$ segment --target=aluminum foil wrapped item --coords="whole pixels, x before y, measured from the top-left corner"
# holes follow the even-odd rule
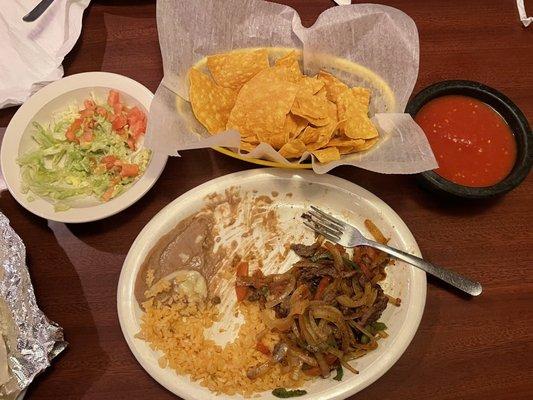
[[[157,0],[157,22],[164,69],[164,77],[152,102],[145,144],[156,151],[174,155],[180,150],[217,146],[238,149],[241,135],[233,129],[211,136],[196,120],[189,103],[188,70],[210,55],[246,48],[301,49],[303,69],[311,77],[323,69],[333,74],[350,86],[363,86],[371,91],[370,113],[381,139],[374,148],[368,151],[344,156],[339,160],[321,164],[313,157],[313,170],[318,173],[324,173],[341,164],[351,165],[381,173],[415,173],[436,168],[437,164],[424,132],[404,110],[417,78],[419,57],[418,33],[414,21],[402,12],[391,7],[373,4],[359,4],[335,7],[325,10],[310,28],[304,27],[297,12],[290,7],[259,0]],[[263,142],[244,156],[265,159],[284,164],[290,162],[268,144]],[[309,153],[305,152],[299,162],[308,158]]]
[[[66,347],[66,343],[63,339],[63,329],[49,320],[37,306],[34,293],[26,263],[26,250],[22,241],[9,224],[9,220],[0,212],[0,363],[0,399],[13,399],[32,382],[37,375],[50,365],[50,361]]]

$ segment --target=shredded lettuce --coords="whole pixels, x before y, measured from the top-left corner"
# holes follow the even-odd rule
[[[17,160],[21,168],[22,190],[31,199],[33,195],[48,199],[54,204],[56,211],[60,211],[69,209],[73,200],[85,196],[93,196],[100,199],[107,190],[114,186],[113,197],[123,192],[134,182],[136,178],[124,178],[117,183],[117,171],[108,171],[101,163],[102,158],[109,155],[115,156],[120,162],[139,165],[139,176],[145,171],[150,159],[150,150],[143,148],[135,151],[129,148],[125,139],[113,130],[111,122],[99,114],[92,117],[94,124],[92,141],[78,143],[68,141],[65,136],[66,131],[79,115],[76,107],[71,107],[47,126],[34,122],[35,131],[32,136],[36,144],[35,148],[22,155]],[[110,106],[98,104],[110,112]]]

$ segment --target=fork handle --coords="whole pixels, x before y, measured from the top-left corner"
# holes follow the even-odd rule
[[[396,258],[421,269],[426,272],[473,296],[481,295],[482,289],[480,282],[473,281],[452,271],[435,265],[428,262],[423,259],[402,251],[374,241],[366,240],[366,245],[373,247],[395,257]]]

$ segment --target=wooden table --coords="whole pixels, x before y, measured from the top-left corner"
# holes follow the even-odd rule
[[[531,176],[518,188],[504,197],[487,201],[466,202],[441,199],[420,189],[410,176],[387,176],[341,166],[332,173],[359,184],[383,199],[396,210],[413,232],[425,256],[436,263],[449,266],[482,282],[485,290],[481,297],[468,301],[429,278],[426,308],[418,333],[401,359],[380,380],[352,398],[369,400],[486,399],[533,399],[533,229],[533,180]],[[26,244],[30,270],[39,304],[49,317],[63,326],[70,346],[30,388],[28,399],[171,399],[175,398],[146,374],[130,353],[119,327],[116,309],[116,289],[122,262],[137,233],[166,204],[184,192],[212,178],[253,167],[209,150],[183,152],[183,157],[171,159],[157,184],[146,196],[128,210],[103,221],[80,225],[50,223],[27,212],[6,191],[0,195],[0,207]],[[533,27],[526,29],[519,22],[515,1],[481,0],[392,0],[385,3],[403,10],[414,19],[419,29],[421,52],[419,80],[415,91],[439,80],[458,78],[477,80],[503,91],[522,108],[529,120],[533,120]],[[162,77],[162,71],[155,19],[155,4],[151,1],[94,1],[86,12],[81,38],[64,63],[66,74],[101,70],[119,73],[131,77],[155,91]],[[306,25],[311,25],[320,12],[333,5],[331,0],[295,0],[286,2],[297,9]],[[14,112],[14,108],[0,111],[0,126],[6,126]]]

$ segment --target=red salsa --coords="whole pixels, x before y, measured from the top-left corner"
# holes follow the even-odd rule
[[[491,186],[501,181],[509,174],[513,167],[516,159],[516,143],[513,133],[504,119],[490,106],[474,98],[458,95],[446,95],[432,100],[425,104],[415,116],[415,120],[425,132],[439,165],[435,172],[444,178],[460,185],[472,187],[484,187]]]

